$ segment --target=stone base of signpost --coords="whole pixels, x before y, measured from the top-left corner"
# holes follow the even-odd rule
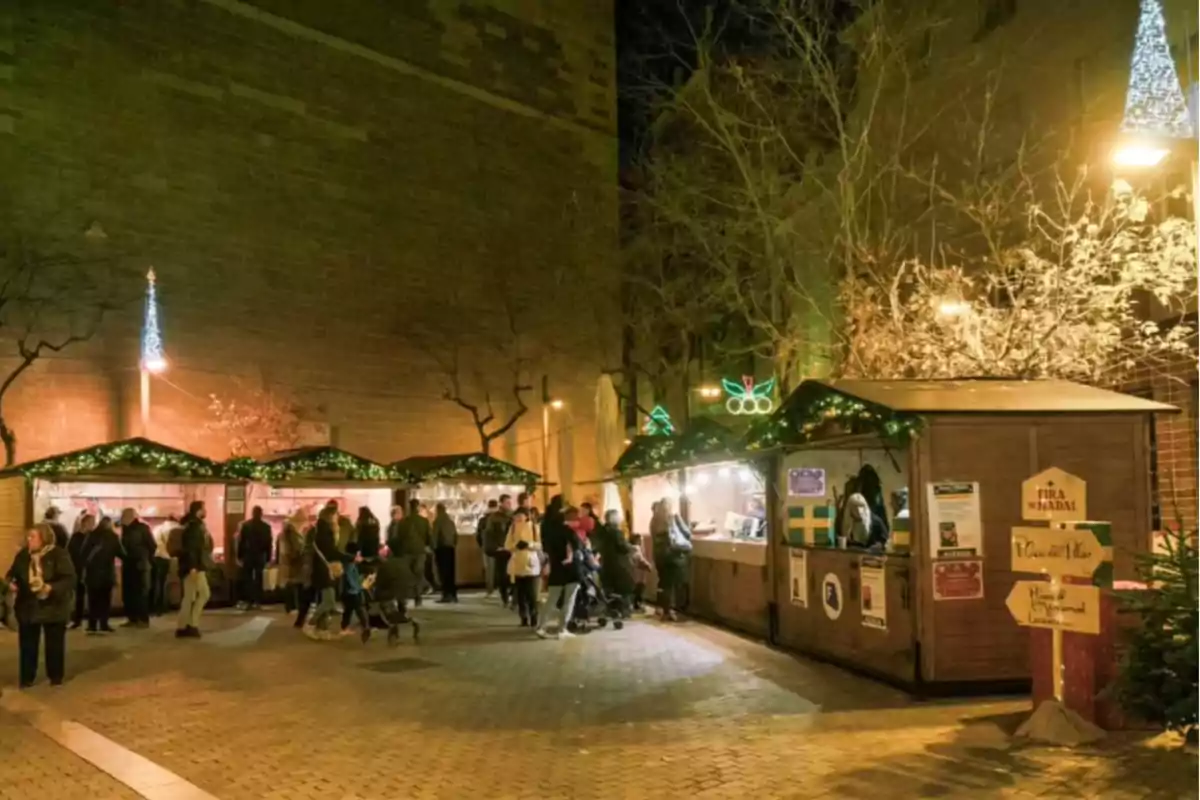
[[[1036,710],[1016,731],[1015,736],[1042,743],[1074,747],[1099,741],[1105,737],[1105,731],[1054,700],[1048,700],[1038,704]]]

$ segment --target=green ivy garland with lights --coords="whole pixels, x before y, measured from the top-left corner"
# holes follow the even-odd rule
[[[918,416],[894,412],[886,408],[831,391],[822,389],[819,395],[801,396],[799,392],[774,414],[752,426],[746,437],[746,449],[752,451],[768,450],[779,446],[803,444],[817,438],[832,428],[840,429],[840,433],[852,435],[871,433],[877,435],[887,444],[900,447],[905,446],[918,436],[922,422]]]
[[[238,480],[252,480],[259,476],[261,466],[254,458],[244,457],[238,457],[222,462],[220,472],[223,477]]]
[[[99,445],[95,447],[33,462],[15,468],[29,478],[57,475],[73,475],[94,473],[106,467],[122,464],[152,469],[184,477],[219,477],[220,469],[215,462],[180,451],[164,447],[145,440],[135,440]]]
[[[622,454],[614,467],[614,471],[619,474],[664,471],[679,463],[675,453],[679,443],[679,437],[662,435],[638,436]]]
[[[417,477],[421,480],[439,480],[480,479],[506,485],[527,486],[535,484],[541,477],[537,474],[483,454],[471,454],[457,459],[422,473]]]
[[[347,479],[358,481],[390,482],[407,480],[409,476],[400,474],[389,468],[336,449],[325,449],[310,453],[305,453],[273,462],[258,465],[251,478],[266,481],[283,481],[305,473],[320,472],[335,472],[344,473]]]

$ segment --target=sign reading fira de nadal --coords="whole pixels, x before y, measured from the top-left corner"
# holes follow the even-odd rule
[[[1058,468],[1049,468],[1022,483],[1022,509],[1024,519],[1033,520],[1068,521],[1087,519],[1086,483],[1081,479]]]

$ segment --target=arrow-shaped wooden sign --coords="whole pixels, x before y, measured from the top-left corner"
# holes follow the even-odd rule
[[[1087,529],[1056,529],[1032,527],[1013,527],[1012,532],[1012,570],[1016,572],[1038,573],[1061,577],[1091,578],[1098,567],[1111,557],[1101,545],[1092,531]]]
[[[1006,604],[1013,617],[1020,625],[1097,635],[1100,631],[1100,590],[1094,586],[1074,584],[1061,584],[1044,581],[1016,581],[1006,600]]]

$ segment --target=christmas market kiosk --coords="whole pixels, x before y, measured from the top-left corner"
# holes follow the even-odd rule
[[[681,434],[641,436],[632,442],[613,469],[620,478],[630,481],[631,531],[641,535],[646,556],[653,559],[650,525],[653,504],[666,500],[692,528],[693,538],[687,613],[766,638],[768,631],[768,596],[766,576],[768,519],[764,475],[757,464],[738,455],[737,437],[727,428],[707,418],[696,418]]]
[[[1090,519],[1110,520],[1117,579],[1132,577],[1133,555],[1150,548],[1151,516],[1149,426],[1152,414],[1177,411],[1170,406],[1064,381],[966,380],[957,381],[811,380],[803,382],[772,415],[756,425],[747,437],[747,450],[771,457],[770,501],[778,522],[768,550],[772,642],[926,693],[1026,687],[1030,679],[1029,632],[1015,623],[1005,601],[1018,575],[1012,571],[1011,531],[1022,523],[1022,481],[1055,466],[1087,481]]]
[[[283,451],[256,462],[243,459],[245,472],[252,477],[244,501],[235,506],[243,519],[248,517],[253,507],[260,506],[277,539],[287,518],[302,513],[311,523],[329,501],[337,502],[340,515],[352,522],[357,518],[360,508],[367,507],[378,518],[383,529],[387,527],[395,490],[410,483],[411,477],[383,465],[332,446],[320,446]],[[353,531],[343,522],[338,545],[344,547]],[[230,470],[237,469],[231,461]]]
[[[443,503],[456,524],[459,536],[456,552],[456,579],[460,586],[479,585],[484,581],[483,558],[475,538],[477,524],[486,511],[488,500],[497,499],[503,494],[510,494],[515,499],[521,492],[531,492],[540,480],[540,475],[483,453],[410,457],[391,464],[392,469],[412,476],[417,485],[406,491],[408,497],[417,499],[432,514],[437,503]]]
[[[219,568],[228,532],[237,528],[242,510],[228,498],[243,491],[243,483],[226,477],[221,464],[144,438],[133,438],[86,448],[18,465],[0,472],[0,558],[9,559],[23,544],[23,532],[52,506],[61,510],[60,521],[70,532],[81,515],[108,516],[117,524],[124,508],[134,508],[153,530],[183,516],[192,501],[204,501],[207,511],[206,524],[212,536],[218,569],[210,576],[214,598],[221,599],[226,587]],[[168,591],[173,600],[178,601],[178,581],[172,574]],[[120,570],[113,605],[120,607]]]

